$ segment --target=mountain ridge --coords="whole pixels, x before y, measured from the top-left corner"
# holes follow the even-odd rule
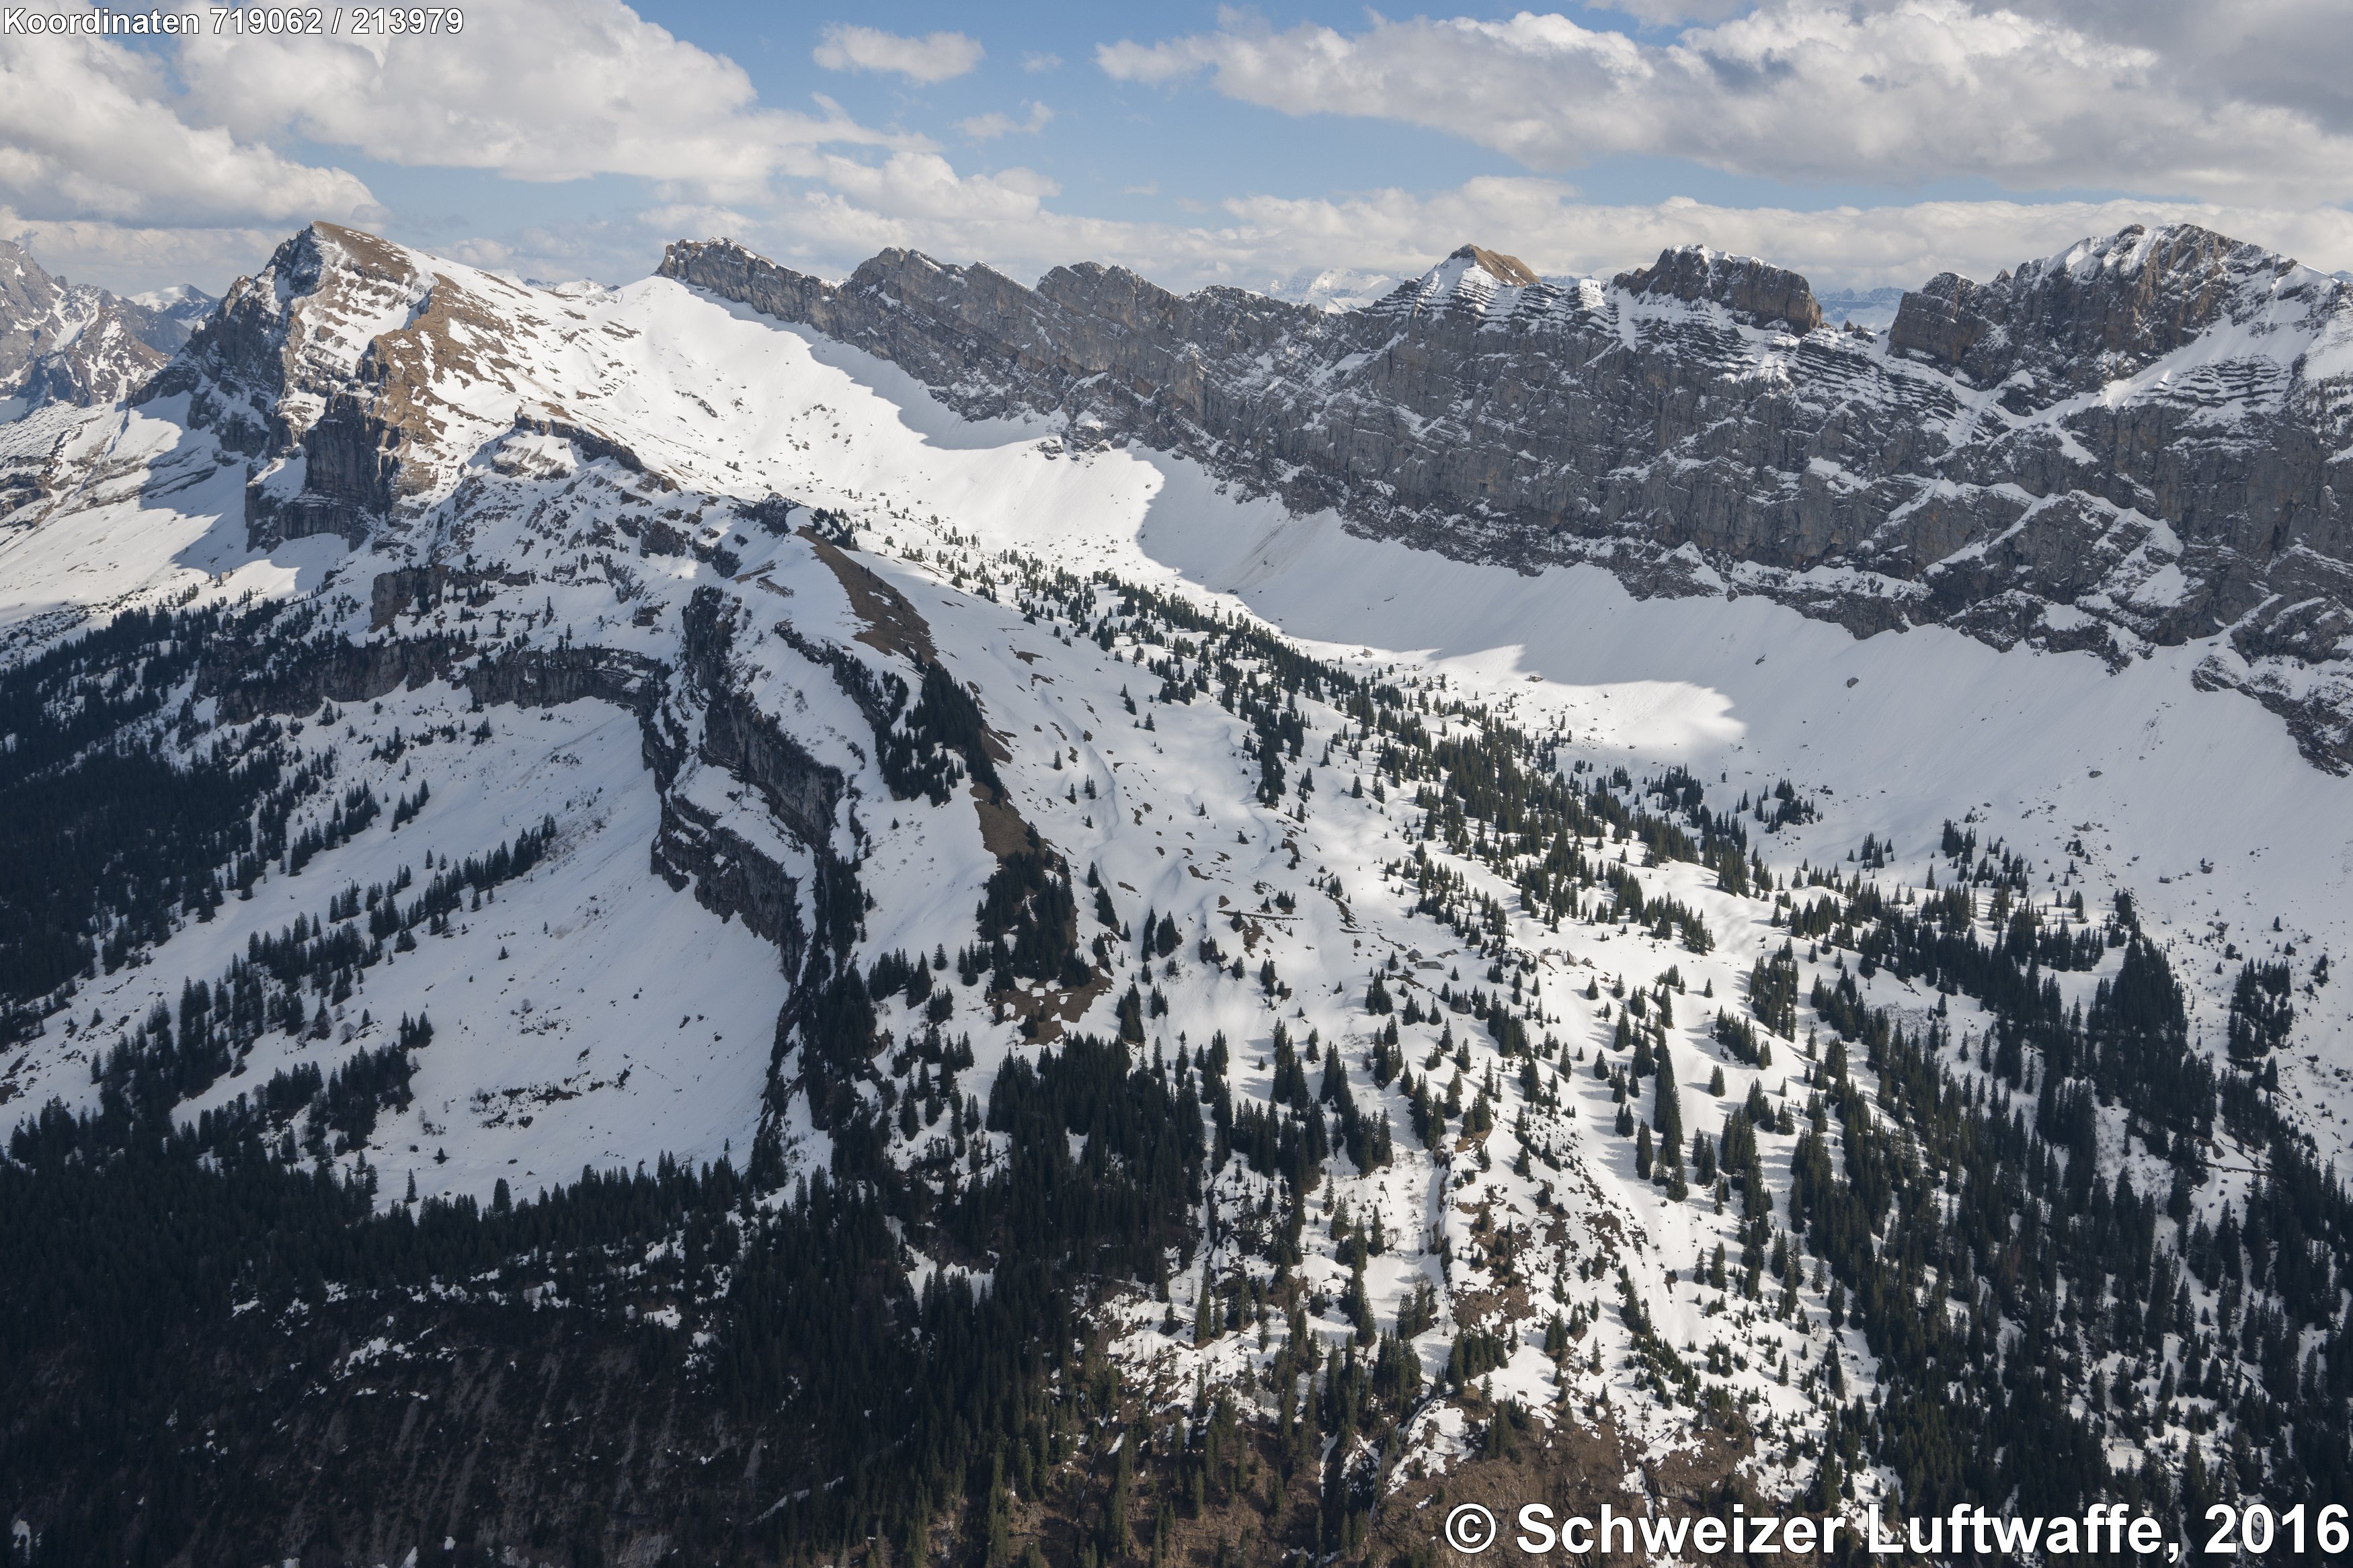
[[[2334,1172],[2352,1031],[2329,972],[2352,933],[2346,795],[2253,702],[2190,689],[2191,649],[2101,664],[1929,626],[1873,641],[1793,615],[1683,543],[1682,569],[1726,595],[1636,598],[1596,561],[1514,570],[1360,534],[1244,484],[1229,372],[1263,358],[1288,407],[1314,388],[1314,311],[1229,289],[1176,300],[1113,268],[1061,268],[1039,289],[899,252],[871,273],[930,313],[744,266],[743,276],[895,359],[670,279],[553,292],[331,225],[290,238],[137,402],[42,408],[0,429],[11,488],[0,530],[0,1097],[16,1121],[1,1172],[0,1508],[50,1560],[584,1562],[688,1558],[1067,1564],[1428,1563],[1444,1509],[1535,1497],[1646,1518],[2131,1504],[2186,1535],[2221,1494],[2353,1501],[2353,1208]],[[1434,397],[1496,338],[1529,355],[1609,326],[1620,377],[1713,363],[1728,384],[1788,368],[1797,285],[1735,258],[1668,258],[1643,288],[1514,284],[1472,254],[1365,313]],[[1448,428],[1504,429],[1490,410],[1394,404],[1375,435],[1446,450]],[[1906,357],[1886,374],[1933,408],[1960,384]]]
[[[1641,593],[1758,593],[1863,635],[1938,622],[1990,643],[2091,651],[2115,665],[2146,647],[2219,637],[2200,680],[2246,691],[2284,718],[2310,761],[2337,772],[2353,763],[2353,688],[2346,643],[2353,539],[2327,466],[2353,439],[2340,404],[2353,364],[2353,308],[2342,282],[2189,225],[2091,241],[1983,287],[1948,274],[1907,295],[1887,335],[1827,331],[1805,280],[1764,263],[1684,247],[1605,285],[1507,284],[1461,257],[1358,311],[1316,311],[1216,287],[1180,298],[1118,268],[1056,268],[1031,290],[998,273],[886,250],[835,287],[776,266],[729,242],[674,243],[659,271],[900,363],[961,413],[1051,413],[1084,439],[1134,440],[1195,458],[1229,480],[1305,512],[1335,509],[1352,530],[1524,570],[1571,560],[1604,564]],[[1472,300],[1444,278],[1464,265],[1487,281]]]
[[[68,285],[46,272],[20,245],[0,239],[0,404],[15,402],[20,412],[52,401],[79,406],[132,397],[187,339],[190,323],[209,311],[215,301],[185,285],[150,300],[128,299],[90,285]]]

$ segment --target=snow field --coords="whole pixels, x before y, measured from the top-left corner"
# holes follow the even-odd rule
[[[1393,1123],[1395,1163],[1366,1173],[1336,1155],[1304,1231],[1319,1338],[1348,1336],[1331,1213],[1377,1214],[1390,1244],[1366,1270],[1374,1312],[1387,1329],[1419,1279],[1446,1283],[1419,1353],[1434,1376],[1457,1328],[1497,1328],[1514,1342],[1493,1385],[1546,1417],[1608,1407],[1652,1455],[1692,1440],[1689,1416],[1641,1390],[1617,1300],[1621,1268],[1666,1344],[1695,1362],[1717,1341],[1746,1367],[1727,1381],[1778,1440],[1805,1427],[1824,1395],[1805,1375],[1834,1347],[1851,1380],[1872,1380],[1858,1335],[1833,1335],[1810,1272],[1796,1321],[1698,1287],[1693,1268],[1737,1223],[1701,1194],[1675,1204],[1639,1176],[1592,1056],[1610,1037],[1609,999],[1681,973],[1671,1040],[1687,1131],[1712,1135],[1754,1085],[1804,1120],[1808,1060],[1789,1040],[1767,1069],[1736,1063],[1708,1037],[1715,1006],[1738,1014],[1748,964],[1786,940],[1763,901],[1720,893],[1699,867],[1637,868],[1646,887],[1699,910],[1716,942],[1704,956],[1608,926],[1539,923],[1486,867],[1451,864],[1511,910],[1510,960],[1530,979],[1531,1033],[1566,1047],[1539,1070],[1561,1108],[1525,1107],[1540,1161],[1515,1175],[1518,1068],[1462,1014],[1401,1030],[1417,1078],[1446,1028],[1467,1053],[1466,1092],[1493,1070],[1504,1088],[1484,1169],[1473,1150],[1419,1147],[1399,1091],[1370,1083],[1366,975],[1396,957],[1391,989],[1498,988],[1459,933],[1419,913],[1388,868],[1413,851],[1404,795],[1379,804],[1343,714],[1303,701],[1315,791],[1297,811],[1261,805],[1243,723],[1212,700],[1162,704],[1129,637],[1108,654],[1018,604],[1025,573],[1106,573],[1275,626],[1320,657],[1567,742],[1561,760],[1644,776],[1688,766],[1720,812],[1790,779],[1820,816],[1751,840],[1785,876],[1805,860],[1846,875],[1867,832],[1894,845],[1880,883],[1920,885],[1947,817],[2034,860],[2038,898],[2130,889],[2187,982],[2210,1043],[2226,1002],[2225,949],[2342,953],[2353,848],[2348,784],[2304,764],[2275,720],[2242,697],[2192,688],[2204,644],[2158,650],[2114,676],[2091,657],[1996,650],[1933,627],[1862,640],[1755,597],[1637,601],[1595,567],[1524,577],[1356,538],[1335,520],[1229,495],[1190,463],[1137,450],[1081,450],[1053,421],[957,422],[895,367],[657,279],[605,293],[533,294],[451,270],[457,284],[515,313],[533,369],[453,381],[444,489],[353,554],[330,538],[246,550],[241,476],[162,406],[9,426],[5,440],[75,443],[80,487],[0,544],[0,617],[29,639],[142,595],[341,593],[342,629],[366,639],[368,584],[396,566],[474,557],[538,574],[436,625],[494,617],[498,635],[603,647],[675,663],[688,597],[712,587],[739,613],[731,678],[849,791],[829,843],[874,897],[859,959],[962,948],[993,861],[968,799],[892,801],[856,705],[779,628],[907,678],[912,667],[872,649],[839,580],[803,540],[745,526],[736,509],[773,492],[852,518],[868,565],[904,595],[1012,757],[1001,769],[1017,809],[1082,879],[1093,867],[1131,933],[1166,913],[1180,933],[1174,957],[1143,965],[1134,941],[1079,1028],[1108,1036],[1129,982],[1169,1005],[1146,1021],[1147,1056],[1228,1040],[1237,1096],[1268,1098],[1273,1027],[1341,1054],[1360,1107]],[[461,690],[439,684],[353,706],[305,740],[339,748],[336,790],[368,778],[387,818],[78,997],[118,1027],[352,882],[365,887],[436,854],[480,855],[552,811],[558,852],[414,953],[371,971],[328,1044],[273,1037],[190,1114],[301,1058],[329,1068],[419,1010],[434,1017],[408,1111],[384,1118],[367,1152],[382,1197],[552,1184],[593,1165],[742,1152],[757,1124],[785,978],[775,949],[648,873],[660,805],[631,714],[599,703],[472,713]],[[1188,1397],[1195,1372],[1234,1384],[1265,1363],[1253,1329],[1192,1344],[1202,1275],[1271,1272],[1228,1252],[1172,1272],[1168,1302],[1127,1302],[1122,1359]],[[2327,1091],[2353,1064],[2353,1016],[2327,991],[2299,1000],[2299,1039],[2282,1079],[2327,1151],[2345,1142]],[[691,757],[672,788],[788,869],[810,860],[743,780]],[[53,1029],[0,1068],[25,1105],[89,1096],[89,1041]],[[976,1094],[1025,1040],[949,973],[952,1036],[971,1035]],[[520,397],[626,447],[643,468],[508,425]],[[1414,1452],[1440,1466],[1467,1441],[1460,1410],[1426,1411]],[[1918,1029],[1937,998],[1880,974],[1863,996]],[[1560,1373],[1538,1348],[1553,1310],[1591,1319]],[[456,731],[389,763],[363,761],[396,727]],[[1235,1161],[1213,1194],[1229,1215],[1271,1185]],[[733,562],[640,552],[655,521]],[[1768,1185],[1786,1193],[1793,1137],[1758,1133]],[[821,1167],[828,1145],[795,1108],[791,1158]],[[425,815],[393,833],[391,801],[429,781]],[[902,1043],[922,1025],[902,1003],[883,1001],[881,1024]],[[1199,961],[1203,935],[1246,962],[1241,980]],[[1800,948],[1799,994],[1834,962]],[[1254,972],[1271,958],[1290,994],[1270,999]],[[1971,1005],[1955,1000],[1952,1034],[1974,1039]]]

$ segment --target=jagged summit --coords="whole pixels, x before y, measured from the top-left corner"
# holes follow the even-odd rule
[[[1423,275],[1423,289],[1459,287],[1461,279],[1476,274],[1489,280],[1489,286],[1521,288],[1537,286],[1543,279],[1516,257],[1497,253],[1473,244],[1464,244]]]
[[[251,460],[245,509],[249,537],[258,542],[332,532],[355,542],[403,504],[415,505],[446,494],[475,446],[512,422],[519,403],[547,396],[551,349],[570,321],[564,297],[337,225],[318,222],[282,243],[261,272],[237,281],[192,335],[185,351],[140,394],[148,402],[187,395],[190,422]]]
[[[187,335],[185,320],[93,286],[70,284],[47,273],[23,247],[0,239],[0,408],[24,409],[52,402],[78,405],[109,403],[130,395],[167,360]]]
[[[1652,266],[1619,274],[1612,279],[1615,286],[1637,296],[1666,296],[1690,303],[1716,303],[1757,324],[1783,324],[1803,335],[1822,325],[1822,312],[1805,277],[1756,258],[1721,253],[1702,246],[1690,245],[1663,250]]]
[[[2318,349],[2335,365],[2347,340],[2345,283],[2269,250],[2191,224],[2150,228],[2137,225],[2004,271],[1983,284],[1946,272],[1905,297],[1890,333],[1890,348],[1959,371],[1978,384],[1995,384],[2025,372],[2025,397],[2042,404],[2137,374],[2222,326],[2242,329],[2228,347],[2251,361],[2276,365],[2282,388],[2295,360]],[[2306,375],[2335,374],[2322,365],[2306,364]]]
[[[1451,254],[1450,259],[1468,259],[1476,263],[1481,268],[1506,284],[1520,287],[1533,286],[1542,280],[1535,271],[1515,257],[1488,250],[1474,244],[1466,244]]]
[[[280,243],[260,271],[235,282],[210,315],[197,324],[178,361],[147,390],[146,397],[166,397],[203,386],[215,395],[206,416],[240,447],[301,434],[329,391],[353,377],[377,334],[401,327],[428,288],[417,253],[370,234],[318,221]],[[273,413],[287,424],[281,432],[268,429]]]
[[[181,322],[185,328],[207,316],[219,302],[217,298],[190,284],[174,284],[132,296],[132,301],[168,319]]]

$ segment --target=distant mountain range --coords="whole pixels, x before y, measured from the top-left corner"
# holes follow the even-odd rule
[[[1516,568],[1592,560],[1647,594],[1758,594],[1863,632],[1941,622],[1994,644],[2087,649],[2116,664],[2149,647],[2216,638],[2198,679],[2246,690],[2286,719],[2310,759],[2334,770],[2353,763],[2353,520],[2332,476],[2353,444],[2353,292],[2344,281],[2199,227],[2180,226],[2094,239],[1979,284],[1947,274],[1889,302],[1883,290],[1863,299],[1886,329],[1842,328],[1801,277],[1758,261],[1684,247],[1609,281],[1546,282],[1517,261],[1467,247],[1428,274],[1357,310],[1332,310],[1219,287],[1179,297],[1119,268],[1058,268],[1030,289],[992,270],[886,250],[835,288],[722,243],[672,246],[662,272],[892,360],[968,416],[1050,413],[1099,439],[1178,452],[1302,513],[1334,508],[1355,531]]]
[[[49,401],[84,405],[115,401],[133,394],[186,340],[191,329],[216,301],[187,285],[129,299],[90,285],[70,285],[45,271],[21,246],[0,240],[0,408],[18,413]]]

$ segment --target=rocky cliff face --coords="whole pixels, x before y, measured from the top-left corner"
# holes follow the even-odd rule
[[[56,402],[84,405],[111,402],[133,394],[187,337],[189,329],[184,319],[88,285],[70,285],[47,273],[21,247],[0,240],[0,402],[15,401],[23,408]]]
[[[321,223],[283,242],[262,272],[239,280],[142,397],[190,396],[189,422],[251,460],[245,519],[254,543],[329,532],[358,542],[404,499],[445,492],[457,462],[533,399],[525,364],[542,349],[543,317],[501,309],[533,297],[531,290],[460,265],[425,258],[365,233]]]
[[[2327,1093],[2348,1052],[2322,988],[2344,950],[2343,784],[2295,767],[2239,700],[2171,701],[2168,660],[2084,702],[2088,660],[2010,658],[1957,721],[1948,668],[1883,641],[1854,704],[1750,701],[1746,647],[1662,675],[1741,721],[1694,752],[1636,684],[1370,647],[1338,658],[1158,572],[1134,538],[1161,478],[1139,464],[1052,462],[1020,431],[982,432],[945,462],[924,418],[792,333],[679,286],[540,290],[323,226],[231,295],[144,408],[42,409],[0,435],[0,1111],[25,1120],[0,1170],[0,1248],[17,1267],[0,1302],[39,1332],[0,1374],[0,1501],[37,1561],[636,1562],[725,1551],[749,1561],[913,1560],[1420,1563],[1450,1502],[1686,1516],[1888,1507],[1961,1476],[2043,1475],[2052,1518],[2105,1497],[2198,1497],[2189,1454],[2228,1455],[2238,1486],[2343,1496],[2353,1334],[2329,1273],[2268,1263],[2353,1246]],[[725,246],[674,248],[672,274],[892,356],[969,412],[1056,411],[1069,444],[1150,441],[1361,529],[1483,561],[1606,563],[1643,593],[1762,593],[1882,637],[1926,620],[2129,658],[2163,637],[2209,643],[2211,669],[2326,726],[2345,595],[2327,584],[2340,290],[2210,236],[2125,237],[1978,286],[1944,279],[1908,301],[1898,342],[1831,330],[1802,278],[1701,250],[1571,286],[1473,247],[1353,315],[1078,266],[1036,287],[895,253],[836,289]],[[2105,1267],[2155,1188],[2273,1246]],[[2071,1151],[2069,1178],[2010,1115],[2029,1085]],[[240,512],[252,535],[338,532],[263,562],[227,544]],[[2058,675],[2068,700],[2020,716],[1989,699]]]
[[[748,928],[776,946],[786,971],[797,972],[808,938],[798,903],[802,877],[676,785],[694,763],[707,764],[742,788],[756,789],[775,826],[819,863],[830,863],[834,825],[847,783],[839,771],[815,759],[741,688],[729,662],[736,618],[713,589],[701,589],[681,610],[680,670],[661,659],[606,647],[505,647],[467,635],[414,629],[446,605],[491,605],[537,584],[533,574],[458,572],[438,566],[379,573],[371,583],[372,629],[389,634],[363,643],[330,635],[256,649],[224,645],[199,666],[195,689],[226,722],[314,711],[323,703],[360,704],[442,680],[465,689],[477,708],[543,709],[586,700],[608,703],[637,715],[644,761],[661,793],[661,827],[651,847],[651,869],[723,917],[742,916]],[[402,614],[416,617],[403,636]]]
[[[1232,482],[1304,510],[1334,508],[1357,531],[1525,570],[1580,560],[1607,564],[1641,594],[1760,593],[1864,635],[1940,622],[1990,642],[2089,650],[2118,665],[2151,646],[2211,640],[2200,680],[2245,689],[2282,714],[2314,763],[2339,771],[2353,763],[2352,538],[2331,465],[2353,445],[2353,300],[2343,282],[2255,247],[2189,226],[2124,231],[1978,284],[1948,274],[1905,297],[1888,334],[1828,328],[1806,279],[1764,263],[1685,247],[1606,283],[1547,284],[1515,261],[1466,246],[1423,279],[1360,310],[1329,313],[1222,288],[1179,297],[1119,268],[1058,268],[1030,289],[995,271],[886,250],[837,286],[780,268],[729,242],[672,245],[661,273],[898,362],[964,414],[1060,414],[1080,438],[1133,441],[1193,457]]]

